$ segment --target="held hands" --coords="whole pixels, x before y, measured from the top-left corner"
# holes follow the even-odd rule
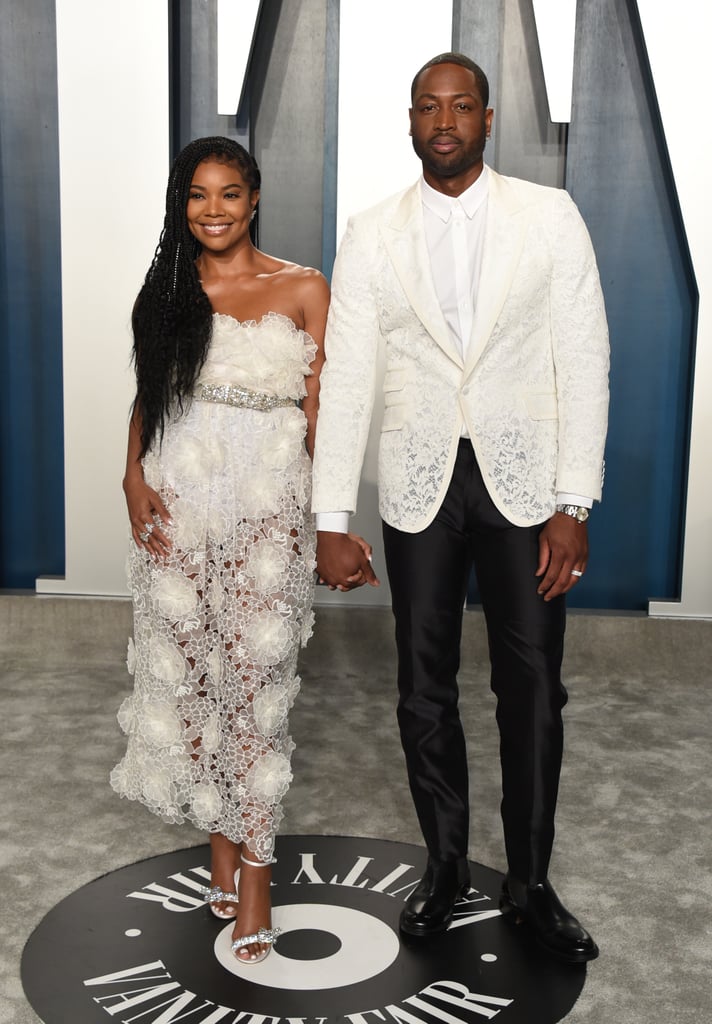
[[[133,538],[137,546],[146,550],[155,561],[166,556],[172,547],[172,543],[164,531],[164,525],[172,526],[172,521],[168,510],[157,493],[145,483],[142,473],[138,472],[124,478],[123,485],[127,503]]]
[[[536,573],[536,577],[541,577],[537,592],[547,601],[566,593],[574,587],[585,571],[588,557],[588,540],[586,524],[577,522],[573,517],[557,511],[547,522],[539,534],[539,562]]]
[[[371,564],[372,548],[364,539],[354,534],[325,531],[317,531],[317,571],[320,584],[324,583],[332,590],[348,591],[364,585],[379,586],[380,582],[374,572]]]

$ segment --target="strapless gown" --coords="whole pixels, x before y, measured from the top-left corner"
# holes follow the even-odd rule
[[[126,755],[111,773],[111,784],[120,795],[140,801],[168,822],[192,821],[198,828],[246,842],[257,858],[269,860],[282,812],[280,802],[291,781],[290,759],[294,745],[288,733],[288,713],[301,684],[296,672],[298,648],[311,636],[315,534],[310,509],[311,465],[305,446],[306,419],[298,405],[317,346],[285,315],[270,313],[258,322],[239,322],[221,313],[213,316],[213,338],[195,392],[221,385],[295,401],[268,410],[195,399],[167,424],[162,444],[149,451],[144,460],[145,479],[161,496],[171,513],[173,550],[165,562],[156,564],[132,543],[128,561],[128,578],[134,606],[134,630],[127,661],[135,686],[118,711],[119,723],[128,736]]]

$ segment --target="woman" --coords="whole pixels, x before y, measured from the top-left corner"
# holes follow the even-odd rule
[[[255,161],[238,143],[220,137],[195,140],[179,154],[169,176],[163,233],[132,315],[137,391],[130,427],[124,487],[134,543],[128,562],[134,607],[134,642],[130,641],[129,670],[135,669],[135,690],[120,708],[119,721],[128,735],[127,754],[112,773],[111,784],[123,796],[140,800],[168,822],[188,820],[211,833],[211,886],[203,895],[219,918],[236,918],[232,947],[239,960],[251,964],[266,956],[278,932],[270,927],[270,883],[275,833],[282,815],[280,803],[291,779],[287,713],[299,688],[297,650],[311,636],[314,538],[309,508],[311,463],[329,286],[320,273],[269,256],[254,247],[249,230],[259,199],[260,173]]]

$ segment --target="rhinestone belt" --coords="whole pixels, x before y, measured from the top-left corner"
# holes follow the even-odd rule
[[[293,398],[275,396],[249,390],[236,385],[220,384],[197,384],[193,396],[195,400],[217,403],[263,411],[269,411],[276,408],[293,406],[297,403]]]

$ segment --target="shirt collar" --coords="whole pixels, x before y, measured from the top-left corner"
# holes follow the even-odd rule
[[[423,205],[440,218],[445,224],[450,219],[453,209],[460,206],[470,220],[487,198],[488,192],[488,167],[484,164],[482,172],[472,185],[457,197],[450,197],[434,189],[421,176],[421,193]]]

